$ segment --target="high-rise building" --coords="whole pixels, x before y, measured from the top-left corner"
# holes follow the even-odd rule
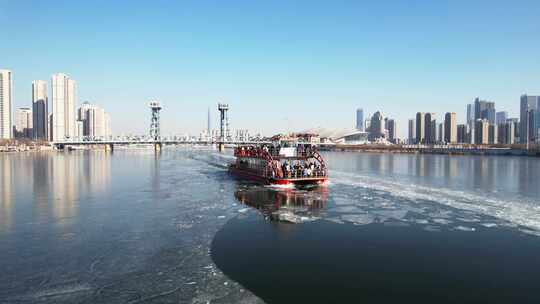
[[[92,106],[88,111],[87,117],[88,133],[87,135],[94,138],[96,137],[103,136],[104,132],[105,122],[104,118],[105,113],[103,109],[97,106]]]
[[[472,104],[467,104],[467,111],[466,124],[470,127],[474,127],[475,117],[474,105]]]
[[[469,143],[468,138],[468,126],[465,124],[461,124],[457,125],[457,142],[460,143]]]
[[[364,112],[362,108],[358,108],[356,112],[356,129],[360,131],[364,131]]]
[[[110,114],[107,112],[105,112],[105,127],[104,136],[108,138],[112,136],[111,123]]]
[[[536,109],[534,110],[536,114],[535,121],[535,127],[534,127],[536,131],[537,139],[540,139],[540,98],[539,98]]]
[[[364,121],[364,132],[369,132],[371,123],[371,119],[366,118]]]
[[[79,108],[77,112],[78,114],[78,120],[82,121],[83,127],[82,135],[94,139],[108,137],[111,135],[110,124],[110,117],[108,113],[102,108],[96,105],[90,103],[86,100]]]
[[[32,117],[32,108],[24,107],[17,109],[15,116],[15,137],[20,138],[28,138],[28,139],[32,138],[32,126],[33,122]]]
[[[438,125],[437,123],[437,135],[436,142],[439,143],[440,143],[444,142],[444,138],[445,134],[444,125],[443,123],[439,123]]]
[[[59,73],[53,75],[51,83],[52,85],[52,101],[53,123],[53,141],[63,141],[67,139],[75,137],[75,125],[76,123],[75,114],[76,94],[75,89],[76,84],[74,80],[70,79],[71,78],[65,74]]]
[[[419,112],[416,115],[416,143],[419,144],[424,144],[425,142],[425,113]]]
[[[208,107],[207,118],[207,133],[210,134],[211,134],[211,116],[210,107]]]
[[[84,136],[84,121],[80,120],[77,120],[76,123],[75,138],[79,139],[77,140],[82,140]]]
[[[32,110],[33,118],[32,116],[33,126],[33,139],[38,140],[48,140],[47,136],[48,132],[48,107],[47,84],[45,81],[40,80],[36,80],[32,82]]]
[[[529,143],[536,143],[538,140],[538,127],[537,129],[538,124],[537,120],[538,114],[537,115],[538,111],[537,109],[533,109],[528,111],[528,121],[527,136],[526,138]]]
[[[9,70],[5,70],[3,68],[0,72],[0,139],[12,139],[12,109],[13,87],[12,72]]]
[[[520,143],[524,144],[527,142],[526,139],[528,133],[529,125],[527,124],[528,120],[528,111],[532,110],[536,110],[540,103],[540,96],[534,96],[522,95],[520,98],[520,131],[519,129],[520,137]]]
[[[537,98],[536,114],[537,112],[536,121],[536,129],[539,134],[540,132],[540,97]]]
[[[496,112],[495,107],[495,103],[493,102],[481,100],[477,97],[475,100],[475,120],[480,119],[485,119],[491,124],[495,124],[495,118]]]
[[[415,139],[416,133],[416,127],[415,129],[416,124],[414,119],[409,119],[408,122],[408,142],[409,144],[413,144],[417,141]]]
[[[501,112],[496,112],[496,122],[495,124],[497,125],[506,123],[506,121],[508,118],[508,112],[506,111],[499,111]]]
[[[48,139],[49,141],[53,141],[53,117],[52,113],[49,113],[48,118]]]
[[[89,135],[88,116],[88,110],[92,108],[93,106],[88,101],[84,101],[81,105],[77,110],[77,120],[78,120],[83,122],[83,127],[82,132],[83,136],[87,136]]]
[[[88,111],[88,136],[95,138],[100,137],[105,135],[105,110],[97,106],[93,106]]]
[[[425,113],[424,118],[424,129],[425,127],[424,134],[425,137],[424,142],[426,144],[434,144],[436,141],[436,134],[437,136],[436,128],[436,124],[435,113]]]
[[[520,122],[518,118],[508,118],[507,121],[507,123],[512,123],[514,126],[514,139],[513,143],[519,143],[519,140]]]
[[[505,123],[499,124],[497,125],[498,129],[497,131],[498,133],[498,143],[510,145],[515,143],[515,128],[516,124],[511,120],[507,120]]]
[[[445,135],[444,140],[447,143],[456,143],[457,141],[457,124],[456,113],[452,112],[448,112],[445,114],[445,118],[444,125],[445,123],[444,130],[445,130],[444,135]]]
[[[372,117],[371,119],[369,137],[370,140],[373,141],[379,138],[384,137],[385,133],[384,124],[384,118],[383,114],[379,111],[377,111]]]
[[[398,139],[397,132],[398,132],[397,127],[397,122],[393,119],[389,119],[387,123],[388,125],[388,135],[389,141],[393,143],[397,143]]]
[[[475,105],[473,104],[467,104],[467,115],[466,120],[467,130],[466,143],[474,143],[474,138],[475,118]]]
[[[497,125],[493,124],[489,124],[488,129],[488,143],[491,144],[497,144],[498,142],[498,130]]]
[[[488,144],[489,134],[489,122],[485,119],[477,119],[475,125],[475,139],[474,143],[477,144]]]

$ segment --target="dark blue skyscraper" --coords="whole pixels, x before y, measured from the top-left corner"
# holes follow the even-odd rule
[[[479,100],[481,99],[477,98],[475,100],[475,120],[482,119],[486,119],[489,123],[490,124],[495,124],[496,116],[495,104],[494,102]]]
[[[364,131],[364,113],[362,108],[358,108],[356,112],[356,129],[362,131]]]

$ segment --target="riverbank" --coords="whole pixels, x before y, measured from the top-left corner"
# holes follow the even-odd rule
[[[54,151],[53,150],[55,149],[51,146],[47,145],[39,145],[35,146],[0,146],[0,153],[12,153],[31,152]]]
[[[53,150],[53,146],[48,143],[50,142],[42,141],[37,141],[26,139],[13,139],[11,140],[0,140],[0,153],[28,152],[39,151],[49,151]]]
[[[540,149],[537,147],[528,150],[520,145],[503,146],[501,145],[487,145],[483,146],[467,145],[457,145],[453,146],[445,145],[434,145],[430,146],[422,145],[375,145],[371,144],[359,145],[351,145],[340,144],[332,146],[324,146],[320,149],[325,151],[346,152],[363,152],[386,153],[405,153],[412,154],[416,153],[429,154],[465,155],[495,155],[518,156],[527,156],[540,157]]]

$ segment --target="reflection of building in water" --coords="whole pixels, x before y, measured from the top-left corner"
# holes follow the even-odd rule
[[[110,176],[110,154],[98,151],[83,155],[79,155],[82,161],[83,170],[80,188],[82,193],[94,194],[99,193],[104,193],[108,191],[111,183]]]
[[[456,178],[458,174],[458,161],[456,158],[452,157],[446,157],[445,159],[444,157],[445,163],[445,168],[444,173],[445,171],[445,177],[449,180]]]
[[[51,154],[47,153],[35,153],[32,158],[33,178],[33,187],[34,205],[34,209],[38,217],[42,216],[46,218],[49,204],[49,195],[51,191],[50,185],[49,185],[51,173]]]
[[[496,176],[495,175],[495,170],[493,161],[500,158],[495,157],[483,156],[477,156],[468,160],[472,163],[472,171],[471,173],[474,178],[472,180],[472,184],[477,188],[481,188],[486,190],[490,190],[494,189]]]
[[[426,160],[425,155],[423,155],[417,154],[415,160],[416,158],[416,163],[415,167],[416,171],[416,175],[422,177],[426,176],[426,174],[428,167],[429,164],[428,163]]]
[[[12,172],[11,159],[10,155],[0,155],[0,197],[0,232],[4,232],[9,230],[12,225],[12,190],[13,184],[12,180],[13,176]]]
[[[80,169],[77,157],[76,157],[70,153],[59,153],[54,157],[52,159],[52,165],[51,176],[54,200],[53,207],[53,213],[56,218],[70,217],[75,215],[77,211],[76,210],[75,201],[77,198],[77,187],[76,183]]]
[[[316,216],[319,210],[325,208],[328,200],[328,191],[326,187],[319,187],[309,190],[287,189],[271,189],[266,187],[247,185],[237,189],[235,193],[236,199],[241,203],[260,210],[266,216],[271,216],[274,212],[286,210],[298,215],[312,216]]]
[[[77,209],[76,201],[82,196],[90,195],[95,196],[103,193],[109,190],[110,184],[110,155],[99,150],[86,153],[60,153],[52,157],[52,163],[51,176],[54,199],[54,211],[55,217],[64,217],[76,215]]]
[[[386,165],[384,157],[382,154],[370,154],[369,157],[370,161],[369,162],[369,169],[374,172],[384,172],[386,169]]]

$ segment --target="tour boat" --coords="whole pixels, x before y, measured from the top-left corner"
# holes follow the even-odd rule
[[[284,147],[269,145],[271,146],[242,146],[235,148],[234,155],[237,161],[229,166],[229,171],[237,177],[254,181],[265,184],[276,185],[296,185],[300,186],[317,185],[325,184],[328,179],[327,168],[324,160],[315,147],[298,145],[294,147]]]

